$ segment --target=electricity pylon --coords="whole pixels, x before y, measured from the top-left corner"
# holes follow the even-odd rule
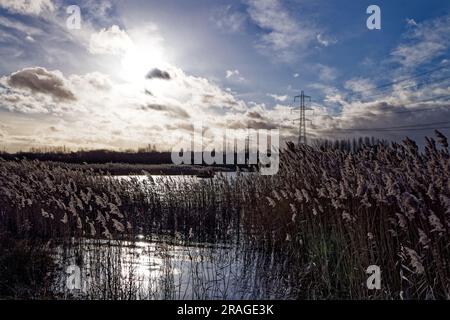
[[[306,121],[310,121],[310,120],[306,118],[305,111],[308,110],[313,110],[310,108],[306,108],[305,103],[305,99],[307,99],[310,103],[311,101],[311,97],[304,94],[304,90],[303,92],[302,90],[300,95],[294,97],[294,106],[296,101],[299,99],[300,101],[299,111],[300,115],[299,122],[299,131],[298,144],[304,143],[305,145],[307,142],[306,125]]]

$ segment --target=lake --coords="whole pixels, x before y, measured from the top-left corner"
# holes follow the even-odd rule
[[[218,245],[198,243],[176,244],[174,239],[159,239],[155,237],[147,241],[139,240],[135,242],[124,241],[84,240],[81,245],[68,248],[59,247],[56,256],[57,260],[62,267],[60,275],[55,289],[66,298],[113,299],[285,299],[294,298],[292,290],[286,287],[285,279],[279,274],[276,261],[257,251],[248,251],[233,245]]]
[[[55,257],[61,269],[55,289],[66,298],[123,299],[287,299],[295,297],[294,292],[286,283],[282,270],[283,261],[278,261],[275,257],[251,248],[245,248],[236,241],[232,240],[227,243],[197,243],[178,235],[164,236],[160,234],[148,236],[138,235],[135,241],[88,239],[78,240],[70,245],[60,246],[56,249]],[[196,180],[205,179],[192,176],[151,176],[157,185],[167,179],[174,181]],[[149,177],[145,176],[115,176],[114,179],[136,179],[143,182]],[[236,173],[225,173],[226,179],[235,179]]]

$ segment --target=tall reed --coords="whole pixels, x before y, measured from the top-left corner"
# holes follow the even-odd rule
[[[52,239],[65,243],[82,242],[88,239],[99,241],[134,240],[140,236],[149,239],[167,236],[176,244],[208,243],[230,244],[249,254],[245,256],[246,266],[258,261],[258,268],[268,268],[267,284],[275,280],[284,285],[286,297],[309,298],[343,298],[372,299],[376,298],[415,299],[450,298],[450,176],[450,160],[447,138],[436,131],[439,147],[434,139],[428,138],[423,152],[408,138],[400,144],[374,143],[353,150],[331,146],[288,145],[282,153],[280,172],[274,176],[244,175],[233,178],[195,179],[187,177],[181,179],[163,178],[157,181],[149,175],[144,179],[136,177],[118,179],[109,175],[27,160],[0,162],[0,227],[19,238],[36,239]],[[379,265],[382,272],[382,291],[369,291],[366,286],[366,268],[371,265]],[[250,283],[250,279],[242,279],[242,283]],[[110,294],[102,297],[116,297]]]

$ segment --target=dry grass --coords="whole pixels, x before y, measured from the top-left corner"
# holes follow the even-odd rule
[[[401,144],[368,146],[355,153],[331,148],[323,149],[304,146],[297,148],[291,145],[282,156],[280,173],[273,178],[265,190],[255,190],[257,200],[265,197],[266,203],[255,201],[246,225],[252,226],[256,235],[265,239],[265,243],[274,250],[290,257],[297,269],[294,273],[299,277],[298,282],[305,289],[303,297],[322,298],[371,298],[375,297],[421,299],[450,297],[450,233],[450,162],[447,139],[437,132],[442,148],[437,148],[434,140],[428,138],[424,153],[420,153],[415,143],[408,139]],[[365,283],[365,269],[370,265],[380,265],[382,272],[382,290],[378,292],[367,291]]]
[[[420,152],[414,142],[407,139],[401,144],[377,144],[363,147],[353,152],[331,147],[290,146],[282,153],[280,172],[275,176],[244,176],[234,179],[220,178],[200,180],[185,179],[181,180],[166,179],[156,182],[150,177],[142,181],[136,178],[119,180],[109,176],[63,167],[52,167],[37,161],[0,162],[0,226],[17,237],[53,239],[66,242],[70,239],[135,239],[137,234],[154,235],[169,235],[179,243],[202,242],[235,244],[243,252],[248,252],[249,266],[255,254],[264,256],[260,266],[270,265],[272,277],[285,284],[286,290],[300,298],[346,298],[361,299],[384,298],[427,299],[450,298],[450,179],[450,162],[447,139],[437,132],[440,148],[429,138],[424,152]],[[369,291],[366,287],[366,268],[374,263],[382,269],[382,291]]]

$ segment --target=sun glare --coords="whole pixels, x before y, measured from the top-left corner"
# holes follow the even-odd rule
[[[166,64],[163,57],[163,49],[155,45],[133,45],[125,54],[121,62],[121,68],[120,75],[124,80],[132,82],[141,82],[145,81],[145,76],[151,69],[156,68],[163,68]]]

